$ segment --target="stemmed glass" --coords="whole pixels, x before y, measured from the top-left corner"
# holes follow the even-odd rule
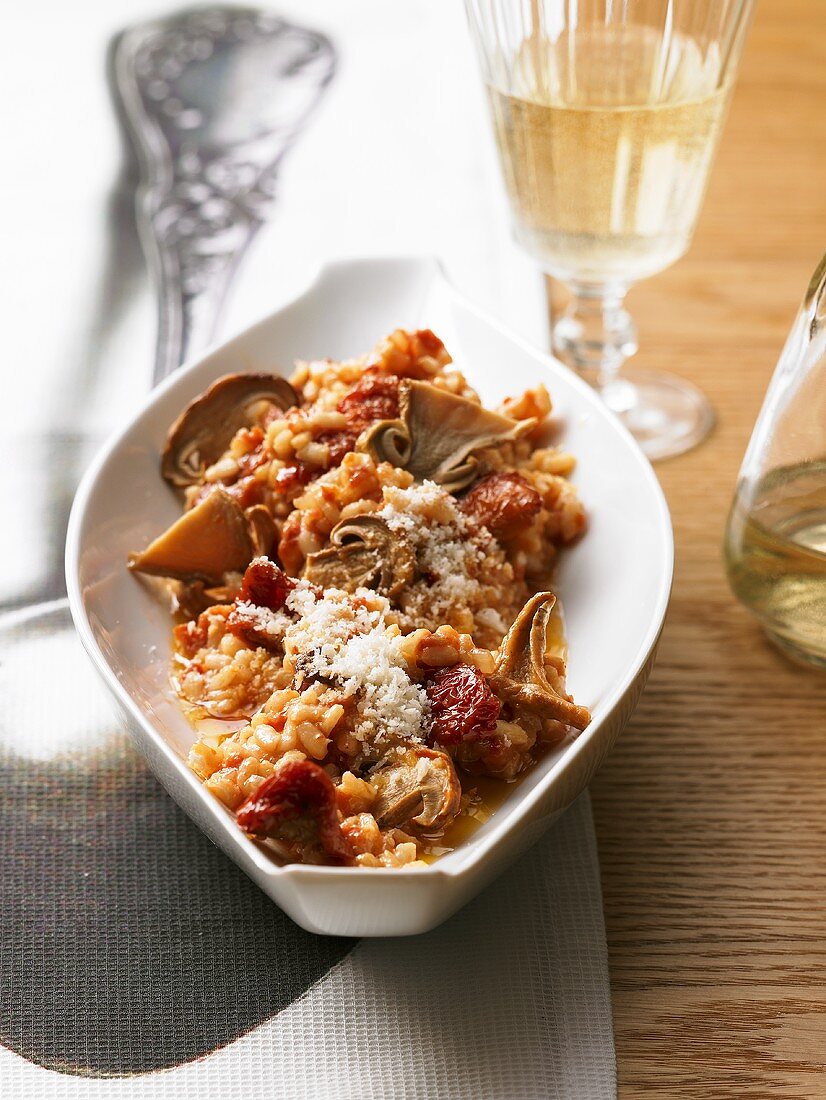
[[[572,301],[553,326],[553,351],[592,383],[612,410],[621,416],[651,459],[678,454],[701,441],[713,425],[714,414],[705,396],[690,383],[667,374],[619,370],[637,348],[636,328],[623,303],[630,285],[667,268],[686,252],[691,241],[726,112],[754,0],[464,0],[482,67],[516,239],[548,273],[568,284]]]

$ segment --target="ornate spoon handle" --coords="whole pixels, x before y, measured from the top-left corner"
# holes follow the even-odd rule
[[[139,160],[141,179],[137,195],[137,217],[143,246],[159,290],[159,324],[153,385],[163,379],[186,359],[211,341],[232,277],[250,241],[266,217],[272,199],[278,164],[335,71],[335,53],[326,37],[255,9],[214,7],[188,11],[127,30],[119,37],[114,50],[115,85]]]

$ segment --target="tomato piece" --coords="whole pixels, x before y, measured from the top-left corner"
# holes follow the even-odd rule
[[[431,729],[431,740],[445,745],[454,745],[469,741],[489,740],[495,731],[501,708],[500,700],[493,694],[484,675],[474,666],[463,664],[439,669],[429,676],[425,688],[430,705]]]
[[[521,474],[514,471],[493,473],[483,478],[469,491],[460,504],[462,511],[484,525],[493,535],[506,536],[514,534],[534,517],[541,510],[542,502],[540,494]]]
[[[314,441],[326,445],[329,450],[329,459],[331,467],[340,465],[347,453],[354,450],[358,436],[361,432],[344,429],[329,429],[321,432]]]
[[[295,582],[275,563],[265,558],[256,558],[247,568],[244,574],[239,600],[276,611],[283,608],[289,594],[295,586]]]
[[[352,847],[342,831],[336,803],[335,787],[326,772],[317,763],[305,759],[287,761],[238,809],[236,819],[241,828],[256,837],[276,839],[285,845],[294,858],[309,862],[343,865],[352,864],[354,859]]]
[[[337,409],[347,417],[348,427],[356,436],[373,423],[380,420],[397,418],[399,414],[399,393],[400,379],[396,375],[384,373],[372,368],[366,371],[354,389],[341,400]]]
[[[193,658],[197,652],[207,644],[208,636],[208,620],[206,614],[202,613],[197,620],[190,621],[175,626],[173,630],[174,639],[183,656],[189,660]]]

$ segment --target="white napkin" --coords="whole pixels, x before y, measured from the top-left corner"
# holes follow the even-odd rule
[[[438,930],[407,941],[361,941],[301,997],[230,1044],[191,1062],[136,1076],[98,1080],[44,1067],[37,1050],[0,1048],[0,1095],[18,1098],[285,1098],[554,1098],[594,1100],[615,1095],[614,1050],[597,855],[587,794],[582,796],[545,839],[497,883]],[[59,458],[22,466],[8,493],[20,519],[0,548],[0,596],[7,604],[46,601],[51,626],[29,629],[27,613],[0,618],[0,695],[9,703],[4,730],[11,744],[31,719],[31,692],[22,691],[31,650],[46,660],[59,653],[67,690],[54,696],[63,709],[64,734],[74,729],[91,744],[105,733],[105,702],[68,628],[61,602],[55,529],[92,442],[124,420],[149,383],[154,341],[154,302],[121,196],[113,190],[119,163],[117,136],[104,81],[102,56],[111,33],[158,12],[136,0],[83,0],[50,9],[45,34],[41,10],[19,4],[7,17],[0,68],[4,101],[17,104],[4,148],[16,161],[0,177],[4,211],[5,395],[17,418],[6,443],[12,456],[47,422]],[[541,280],[510,242],[482,99],[458,0],[284,0],[278,11],[330,34],[340,54],[339,70],[324,103],[283,165],[275,211],[240,272],[223,331],[237,328],[289,296],[322,256],[402,252],[439,254],[459,287],[540,344],[547,334]],[[65,747],[46,738],[28,750],[42,757]],[[37,982],[42,960],[32,956],[18,971]],[[187,1005],[193,1028],[200,1027],[197,1006]],[[51,493],[39,512],[24,505]],[[4,997],[4,1014],[24,1010]],[[0,1020],[0,1042],[11,1032]]]

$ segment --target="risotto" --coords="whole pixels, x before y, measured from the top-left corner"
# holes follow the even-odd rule
[[[205,786],[234,814],[240,828],[290,861],[371,867],[421,866],[446,850],[468,824],[484,816],[480,789],[506,785],[528,770],[545,749],[588,725],[589,715],[565,690],[565,652],[552,587],[556,555],[584,531],[585,512],[569,479],[575,460],[561,449],[541,446],[552,401],[542,384],[492,410],[484,407],[433,332],[398,330],[361,359],[299,362],[290,381],[264,374],[226,375],[187,407],[170,430],[162,461],[163,476],[183,494],[183,516],[129,562],[135,572],[162,578],[176,615],[171,681],[197,732],[188,762]]]

